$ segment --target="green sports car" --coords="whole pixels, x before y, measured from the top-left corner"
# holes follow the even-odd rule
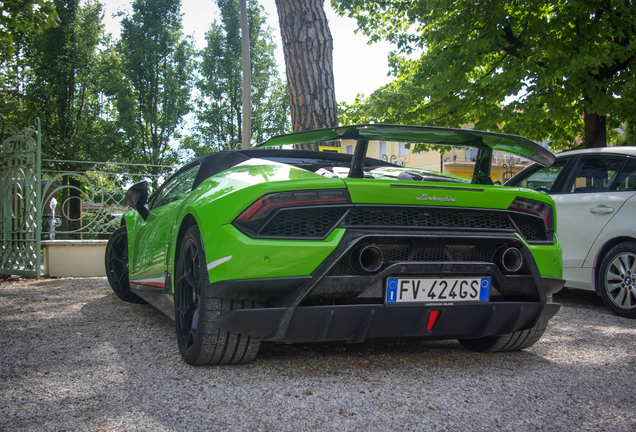
[[[149,197],[145,182],[130,187],[125,202],[135,209],[123,214],[121,225],[108,242],[105,261],[108,279],[115,293],[124,301],[152,304],[175,320],[179,348],[185,362],[196,365],[248,363],[255,358],[262,341],[295,342],[345,341],[353,343],[373,338],[457,339],[467,349],[482,352],[499,352],[528,348],[541,337],[550,318],[560,309],[551,296],[563,286],[561,249],[556,234],[554,203],[550,196],[530,190],[493,185],[489,172],[494,149],[522,155],[547,166],[555,160],[551,153],[525,138],[504,134],[433,127],[369,124],[310,131],[272,138],[254,149],[211,153],[183,166]],[[472,181],[406,168],[366,157],[369,140],[421,143],[478,148]],[[291,149],[293,145],[339,140],[357,140],[354,155]]]

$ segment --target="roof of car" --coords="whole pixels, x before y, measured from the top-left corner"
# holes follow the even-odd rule
[[[277,136],[270,139],[256,147],[271,147],[295,144],[303,144],[339,140],[373,140],[418,143],[467,147],[488,148],[520,155],[547,166],[551,165],[554,161],[554,155],[547,150],[532,141],[520,136],[507,134],[463,129],[447,128],[428,126],[377,124],[363,124],[321,129]]]
[[[181,168],[178,173],[196,164],[201,165],[193,186],[194,189],[205,179],[250,159],[257,158],[288,164],[314,171],[324,166],[338,166],[349,167],[353,155],[334,152],[285,149],[260,149],[233,150],[209,153],[195,160]],[[365,166],[370,167],[382,166],[395,167],[397,166],[386,161],[370,158],[365,158]]]
[[[605,147],[589,148],[574,150],[567,151],[557,154],[556,157],[563,157],[571,155],[582,154],[596,154],[600,153],[605,154],[619,154],[632,156],[636,156],[636,146],[619,146],[617,147]]]

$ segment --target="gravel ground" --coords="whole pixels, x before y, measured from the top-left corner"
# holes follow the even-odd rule
[[[292,345],[264,344],[256,361],[246,366],[193,367],[183,363],[178,352],[173,321],[147,305],[126,304],[115,297],[104,278],[13,280],[0,282],[0,430],[88,431],[275,430],[515,430],[636,430],[636,322],[611,315],[593,293],[567,291],[554,297],[564,305],[538,344],[522,352],[502,354],[478,354],[466,351],[455,341],[415,342],[370,342],[356,345],[338,344]]]

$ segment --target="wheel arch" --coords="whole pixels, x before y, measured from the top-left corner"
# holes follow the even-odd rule
[[[621,243],[632,241],[636,241],[636,238],[628,236],[619,236],[613,238],[609,240],[601,247],[596,255],[594,262],[593,269],[593,276],[592,274],[594,290],[600,296],[600,292],[597,281],[598,281],[598,276],[599,268],[606,254],[615,246]]]
[[[180,224],[173,252],[172,261],[169,266],[170,274],[171,279],[175,272],[176,264],[178,260],[178,255],[181,248],[181,244],[185,235],[189,228],[198,224],[197,220],[192,214],[188,213],[183,218]],[[174,287],[174,282],[173,280],[171,286]]]

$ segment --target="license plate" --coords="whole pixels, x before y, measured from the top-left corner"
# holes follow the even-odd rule
[[[421,303],[448,303],[474,301],[488,301],[489,297],[489,291],[491,282],[490,277],[476,277],[472,278],[388,278],[387,283],[386,303],[391,303],[414,302]]]

